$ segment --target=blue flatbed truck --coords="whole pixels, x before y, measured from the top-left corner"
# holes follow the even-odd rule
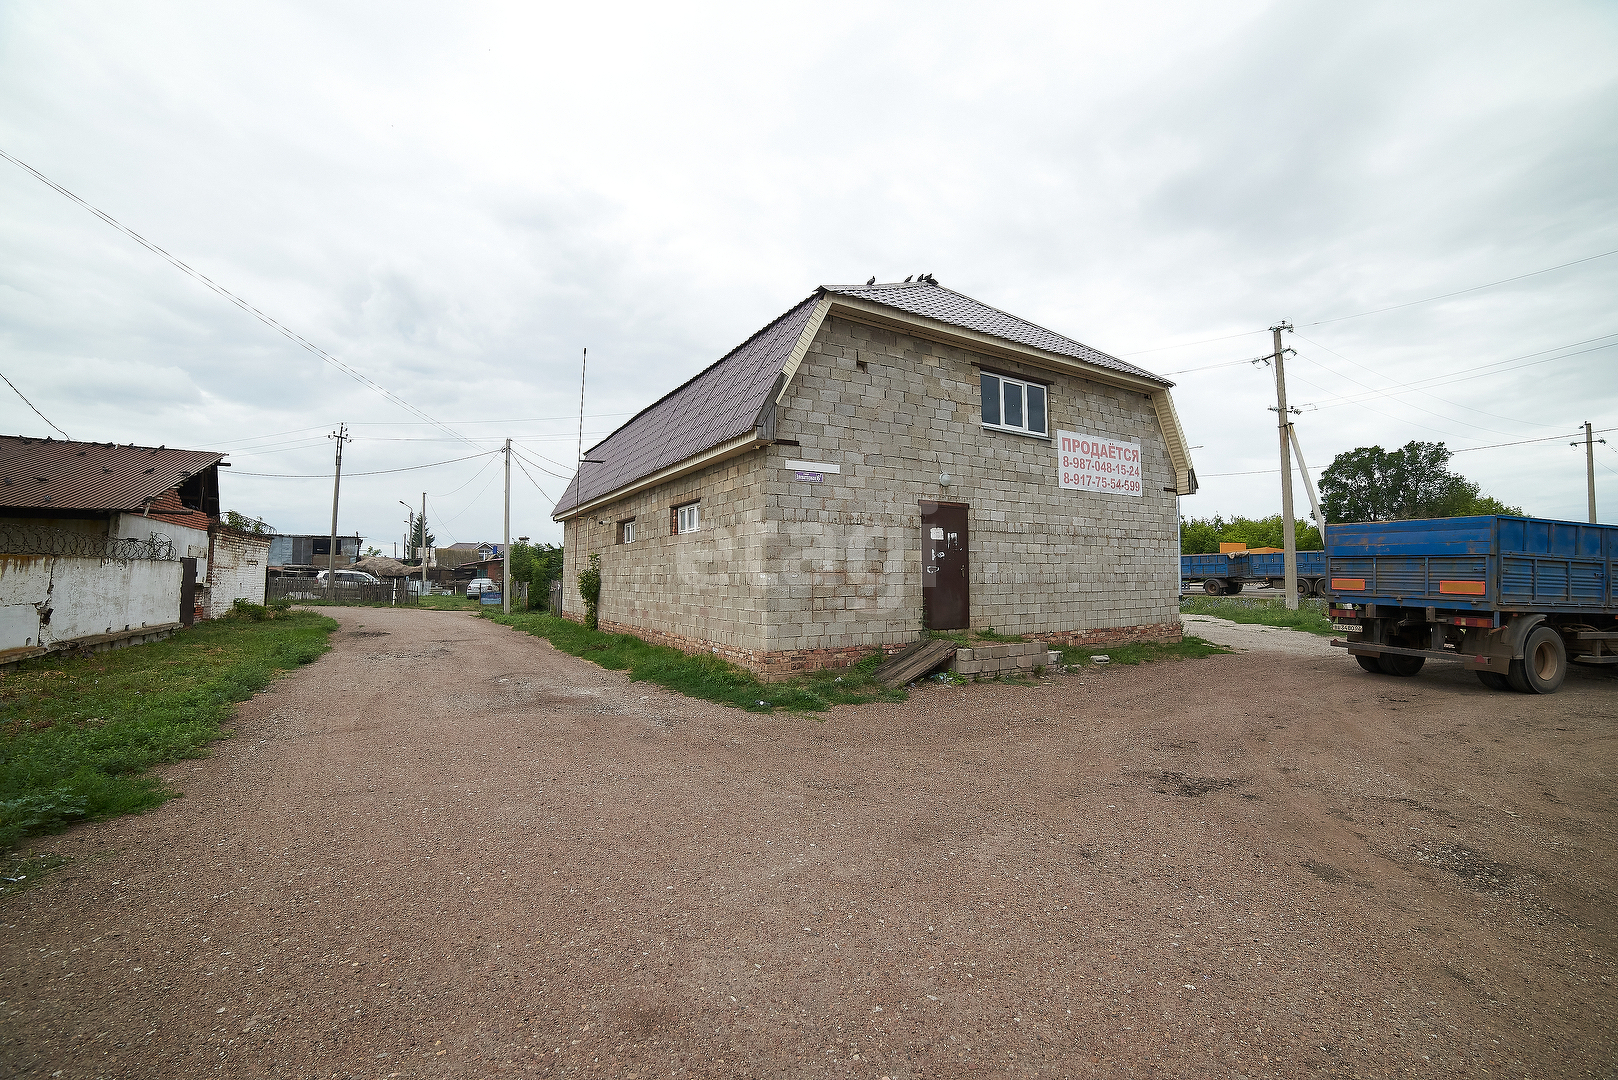
[[[1215,596],[1240,593],[1248,583],[1263,583],[1277,589],[1284,589],[1284,553],[1256,553],[1243,551],[1224,554],[1181,555],[1182,587],[1199,584],[1207,594]],[[1298,551],[1297,556],[1298,591],[1300,596],[1325,596],[1328,585],[1328,567],[1326,553],[1322,551]]]
[[[1548,694],[1559,689],[1571,664],[1618,665],[1618,526],[1497,515],[1488,516],[1327,525],[1326,541],[1330,569],[1329,592],[1333,629],[1346,634],[1346,640],[1332,640],[1369,672],[1398,676],[1415,675],[1429,658],[1460,661],[1491,689]]]

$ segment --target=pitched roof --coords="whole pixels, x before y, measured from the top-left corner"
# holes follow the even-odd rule
[[[554,509],[559,514],[753,429],[772,389],[819,298],[816,294],[799,303],[708,368],[646,408],[584,454],[591,461],[583,462]]]
[[[825,292],[868,301],[948,324],[1152,381],[1166,387],[1173,384],[1159,376],[1100,351],[949,289],[925,281],[857,286],[824,286]]]
[[[553,516],[562,516],[585,504],[747,433],[755,427],[779,375],[789,370],[792,353],[823,297],[846,297],[1089,364],[1167,388],[1173,384],[1152,373],[927,280],[862,286],[823,286],[721,359],[648,407],[590,449],[554,509]]]
[[[0,436],[0,508],[70,510],[136,511],[203,470],[218,464],[225,455],[215,452]]]

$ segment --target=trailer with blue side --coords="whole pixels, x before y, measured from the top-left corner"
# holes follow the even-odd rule
[[[1491,689],[1550,694],[1561,686],[1570,664],[1618,665],[1618,526],[1497,515],[1492,516],[1327,525],[1332,627],[1348,636],[1331,644],[1345,649],[1369,672],[1398,676],[1415,675],[1429,658],[1460,661]]]
[[[1247,584],[1284,589],[1284,553],[1250,552],[1242,551],[1223,554],[1182,555],[1182,588],[1199,584],[1207,594],[1215,596],[1240,593]],[[1326,595],[1329,571],[1326,553],[1322,551],[1298,551],[1297,558],[1298,592],[1302,597]]]

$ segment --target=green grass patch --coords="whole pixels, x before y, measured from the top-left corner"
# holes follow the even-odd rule
[[[202,755],[235,705],[269,683],[279,673],[318,658],[330,647],[327,638],[338,624],[316,613],[276,613],[259,620],[254,612],[203,623],[158,642],[73,659],[47,658],[23,663],[15,672],[0,677],[0,852],[10,852],[23,838],[58,831],[70,824],[150,809],[176,794],[145,772],[155,765]]]
[[[588,630],[581,625],[542,613],[514,613],[507,617],[496,610],[483,613],[485,617],[545,639],[560,650],[610,669],[627,671],[632,680],[652,682],[689,697],[712,701],[759,713],[781,710],[817,712],[838,704],[906,700],[905,692],[884,688],[870,677],[883,658],[878,651],[849,668],[824,670],[790,681],[763,683],[752,672],[709,654],[687,654],[673,648],[651,644],[631,635]]]
[[[1072,665],[1087,664],[1097,655],[1106,655],[1111,663],[1130,665],[1157,660],[1181,658],[1197,658],[1230,652],[1231,650],[1191,635],[1184,635],[1179,643],[1145,643],[1093,648],[1069,646],[1053,646],[1062,653],[1063,663]]]
[[[1190,596],[1181,598],[1180,612],[1212,616],[1236,622],[1285,627],[1328,636],[1332,634],[1326,599],[1318,598],[1302,599],[1297,610],[1288,610],[1283,598],[1199,597]]]

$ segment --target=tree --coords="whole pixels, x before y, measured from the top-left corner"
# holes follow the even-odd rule
[[[1258,519],[1234,517],[1228,521],[1220,515],[1205,519],[1191,518],[1183,521],[1181,527],[1181,542],[1182,554],[1218,553],[1220,543],[1245,543],[1249,548],[1284,547],[1281,514]],[[1294,533],[1297,550],[1323,550],[1319,529],[1305,521],[1294,521]]]
[[[1322,475],[1320,486],[1323,513],[1332,522],[1397,520],[1465,516],[1498,513],[1522,514],[1521,508],[1510,507],[1480,493],[1479,485],[1448,470],[1451,453],[1443,444],[1412,441],[1396,451],[1387,451],[1379,446],[1361,447],[1338,455]]]
[[[373,545],[367,545],[363,553],[364,557],[370,557],[381,556],[383,553],[380,548]]]
[[[512,573],[514,581],[525,581],[529,583],[529,608],[543,608],[548,606],[550,582],[561,577],[562,569],[562,548],[556,545],[544,544],[528,544],[519,542],[511,545]]]
[[[405,561],[418,562],[417,549],[430,549],[435,546],[436,538],[431,532],[426,529],[424,517],[411,513],[409,517],[409,525],[408,532],[410,539],[409,547],[413,549],[405,552]],[[425,557],[428,553],[423,551],[420,557]]]

